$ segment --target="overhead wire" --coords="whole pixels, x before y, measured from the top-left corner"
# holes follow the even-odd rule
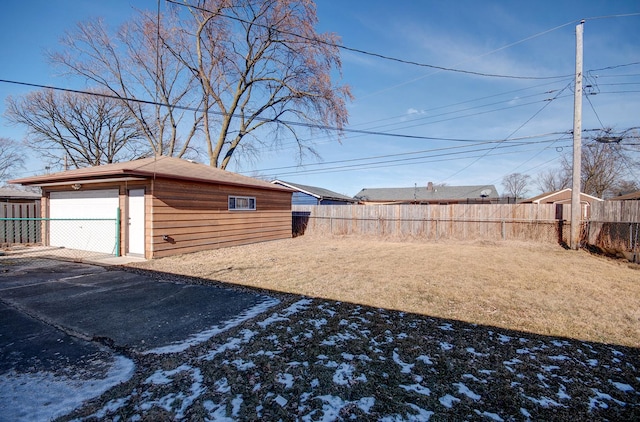
[[[483,76],[508,78],[517,79],[555,79],[564,78],[571,75],[566,75],[546,77],[528,77],[509,75],[501,75],[450,68],[400,59],[380,54],[327,42],[319,39],[305,37],[295,33],[279,31],[288,35],[304,38],[308,41],[321,42],[335,47],[402,63],[431,68],[442,71],[448,71]],[[362,135],[377,135],[399,137],[411,139],[417,139],[432,140],[437,138],[431,137],[408,135],[384,132],[378,132],[370,130],[344,129],[345,132],[356,133]],[[83,94],[97,95],[96,93],[42,85],[23,83],[15,81],[0,80],[0,82],[15,83],[42,88],[52,89]],[[485,55],[501,50],[563,27],[578,21],[573,21],[550,29],[484,54]],[[332,128],[327,126],[286,121],[281,120],[280,122],[295,125],[326,130],[337,130],[337,128]],[[132,101],[147,104],[166,106],[166,104],[155,102],[109,95],[102,95],[127,101]],[[640,64],[640,62],[612,66],[596,69],[594,71],[608,70],[633,65]],[[613,17],[632,16],[640,15],[640,14],[613,15],[597,17],[588,19],[601,19]],[[497,109],[470,115],[464,115],[455,118],[464,118],[483,113],[499,111],[504,109]],[[249,22],[233,16],[221,15],[228,18],[247,23]],[[181,6],[185,6],[185,4],[170,0],[165,1]],[[181,109],[194,110],[190,107],[181,107],[179,106],[175,108]],[[419,126],[421,125],[416,125],[401,128],[404,129]],[[224,113],[218,112],[211,112],[214,114],[224,115]],[[278,31],[277,29],[267,26],[263,26],[273,30]],[[456,112],[442,113],[442,115],[455,113]],[[442,122],[447,120],[440,120],[432,123]],[[481,107],[485,107],[490,105],[482,105]],[[530,118],[523,126],[531,120]],[[425,118],[420,118],[415,120],[420,120]],[[545,108],[547,104],[541,110]]]
[[[412,159],[414,161],[408,164],[409,159],[403,160],[398,160],[394,163],[389,163],[385,162],[379,163],[369,163],[356,166],[356,165],[339,166],[323,169],[313,169],[305,171],[284,172],[286,173],[276,172],[268,174],[264,176],[277,178],[283,176],[298,176],[302,174],[309,175],[350,171],[370,170],[372,169],[424,164],[432,162],[439,162],[473,158],[476,156],[465,157],[441,158],[448,156],[465,154],[478,151],[460,151],[440,154],[436,154],[432,156]],[[512,145],[503,145],[497,148],[486,148],[489,152],[494,151],[494,153],[483,153],[481,157],[502,155],[533,151],[537,151],[537,149],[533,150],[529,150],[511,151],[499,153],[495,153],[496,149],[516,147]]]
[[[635,172],[632,165],[629,161],[628,157],[620,151],[619,147],[619,141],[613,145],[609,145],[610,148],[613,148],[613,150],[620,158],[622,162],[628,171],[630,176],[634,179],[636,183],[640,183],[640,179],[636,178]],[[606,128],[601,119],[589,97],[590,96],[586,96],[587,101],[589,105],[601,126],[603,132],[607,132],[611,129]],[[632,129],[628,129],[628,131]]]
[[[443,113],[413,118],[408,118],[400,122],[388,123],[384,125],[368,127],[366,130],[374,133],[357,134],[350,136],[344,136],[343,141],[350,140],[366,136],[375,135],[380,129],[395,126],[394,131],[413,128],[433,124],[440,123],[497,112],[539,103],[540,101],[535,101],[524,103],[473,113],[466,114],[418,124],[411,125],[411,123],[430,119],[434,119],[440,116],[444,116],[482,108],[503,103],[508,103],[525,98],[553,93],[558,90],[549,90],[540,93],[522,97],[506,99],[502,101],[470,107],[465,109],[460,109]],[[454,104],[450,106],[440,106],[425,110],[425,112],[444,108],[453,107],[453,106],[507,94],[503,93],[479,98],[474,100],[469,100]],[[298,147],[298,141],[279,143],[280,148]],[[388,120],[402,118],[407,118],[406,114],[382,120]],[[379,122],[380,120],[358,124],[354,126],[361,126]],[[258,150],[265,150],[270,147],[258,147]],[[515,90],[507,93],[515,92],[530,88]],[[313,141],[312,137],[304,141],[306,142]],[[347,133],[351,131],[350,129],[344,129]],[[541,101],[549,101],[549,97]],[[563,96],[558,98],[564,98]]]
[[[552,102],[550,101],[545,103],[541,108],[522,124],[509,135],[504,139],[507,140],[516,133],[523,127],[544,110]],[[470,167],[484,157],[480,156],[466,166],[452,174],[446,178],[441,181],[443,182],[455,176]],[[555,99],[566,89],[571,85],[567,84],[563,89],[558,92],[554,98]]]
[[[404,59],[339,44],[331,42],[318,38],[314,38],[289,31],[282,30],[271,26],[229,15],[212,11],[203,7],[184,3],[174,0],[164,0],[167,2],[176,5],[202,11],[208,13],[246,24],[267,29],[271,31],[295,37],[310,42],[317,43],[385,60],[421,67],[434,69],[439,71],[443,71],[487,77],[498,78],[528,80],[544,80],[565,78],[572,75],[542,76],[544,77],[495,74],[441,66]],[[526,38],[491,51],[486,53],[480,57],[502,50],[529,40],[577,22],[576,20],[566,23],[530,36]]]
[[[435,148],[424,150],[413,151],[400,153],[388,154],[332,161],[319,163],[310,163],[305,166],[323,166],[332,164],[347,163],[385,158],[398,157],[410,155],[421,154],[430,152],[473,147],[483,145],[498,143],[504,143],[504,140],[460,140],[458,141],[473,142],[472,144]],[[518,145],[530,145],[540,143],[549,142],[551,141],[528,141],[524,142],[525,140],[542,138],[553,135],[569,135],[570,131],[564,132],[556,132],[513,138],[507,141]],[[261,172],[287,169],[300,168],[300,166],[283,166],[281,167],[254,169],[254,172]]]

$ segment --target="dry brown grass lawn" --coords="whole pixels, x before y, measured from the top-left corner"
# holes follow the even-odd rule
[[[361,238],[331,238],[302,236],[298,238],[209,251],[155,260],[131,266],[277,291],[354,303],[547,335],[640,347],[640,269],[638,265],[592,255],[584,251],[569,251],[553,245],[512,242],[401,242]]]

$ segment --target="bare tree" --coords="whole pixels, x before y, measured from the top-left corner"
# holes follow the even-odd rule
[[[184,0],[183,6],[174,6],[159,18],[144,12],[120,29],[116,36],[111,36],[100,20],[81,24],[63,40],[68,49],[62,54],[50,55],[54,62],[61,64],[72,74],[79,75],[99,84],[121,98],[148,99],[158,103],[154,106],[125,100],[156,154],[183,156],[196,136],[201,135],[210,165],[225,169],[233,156],[256,153],[260,147],[278,148],[284,135],[295,139],[299,157],[316,152],[306,136],[313,130],[340,135],[348,117],[346,102],[351,99],[350,88],[335,84],[331,79],[341,68],[336,34],[318,34],[315,28],[317,21],[315,6],[312,0]],[[185,119],[185,109],[194,115]]]
[[[563,168],[555,168],[539,173],[536,178],[535,181],[536,186],[540,189],[541,192],[550,192],[564,189],[570,187],[571,183],[571,173],[567,173]]]
[[[131,113],[155,155],[184,156],[189,151],[190,143],[199,129],[202,118],[200,95],[191,95],[196,87],[192,72],[165,48],[161,40],[168,44],[177,44],[176,35],[179,24],[177,14],[170,12],[159,17],[149,12],[140,12],[137,17],[121,26],[113,35],[101,19],[80,23],[61,40],[67,50],[49,55],[51,61],[63,67],[69,74],[83,77],[104,88],[110,95],[120,98]]]
[[[315,153],[311,145],[305,142],[299,133],[307,133],[297,123],[328,132],[329,126],[341,130],[347,122],[348,114],[345,102],[351,98],[349,87],[333,85],[331,78],[332,71],[341,67],[337,43],[339,38],[332,34],[320,34],[315,31],[317,20],[314,2],[310,0],[201,0],[197,6],[189,7],[193,21],[182,27],[183,41],[176,54],[193,72],[201,86],[205,113],[203,120],[210,165],[225,169],[243,141],[245,150],[251,150],[255,144],[277,144],[279,137],[277,132],[284,131],[296,140],[300,157],[308,152]],[[258,129],[269,126],[276,132],[273,136],[266,136],[264,130],[257,134]],[[218,118],[213,119],[212,109]]]
[[[616,143],[607,143],[593,142],[583,146],[582,150],[581,173],[581,188],[582,192],[596,197],[603,198],[606,193],[610,193],[615,189],[616,185],[624,179],[627,170],[625,166],[626,157],[622,153],[620,146]],[[572,174],[572,163],[571,156],[564,155],[562,163],[564,171],[568,174]]]
[[[527,186],[530,180],[530,176],[525,174],[517,173],[513,173],[503,177],[502,184],[505,190],[504,193],[506,196],[510,196],[516,198],[523,198],[527,191],[528,191]]]
[[[23,166],[24,164],[25,155],[21,146],[16,142],[8,138],[0,137],[0,181],[4,182],[13,177],[15,171]]]
[[[640,182],[633,180],[620,180],[612,190],[611,193],[612,196],[619,196],[631,193],[640,190]]]
[[[149,154],[149,149],[140,143],[141,135],[135,120],[129,110],[121,101],[100,95],[96,92],[92,95],[65,92],[61,93],[50,90],[33,91],[22,97],[17,98],[7,97],[6,117],[12,122],[26,126],[28,130],[27,145],[37,151],[44,157],[59,163],[67,158],[75,168],[99,165],[137,158]]]

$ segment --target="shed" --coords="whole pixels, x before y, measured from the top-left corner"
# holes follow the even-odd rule
[[[273,180],[271,183],[286,187],[294,190],[292,197],[292,205],[348,205],[358,202],[355,199],[323,188],[278,180]]]
[[[537,196],[520,201],[520,203],[549,204],[571,204],[572,190],[571,188],[565,188],[565,189],[543,193]],[[590,209],[592,203],[604,201],[601,199],[584,193],[580,193],[580,199],[582,211],[582,218],[588,218],[590,214]]]
[[[418,186],[406,188],[365,188],[353,197],[365,204],[467,204],[498,203],[499,197],[496,188],[492,185],[455,186],[441,185],[434,185],[431,181],[425,186]]]
[[[51,219],[44,237],[45,244],[100,252],[142,256],[148,259],[223,247],[291,237],[291,189],[183,159],[162,156],[13,180],[9,183],[42,187],[42,215]],[[120,230],[114,230],[113,222],[121,219]]]

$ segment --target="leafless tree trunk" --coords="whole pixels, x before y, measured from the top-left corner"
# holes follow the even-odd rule
[[[26,126],[28,130],[26,142],[28,146],[36,150],[43,156],[58,164],[67,158],[75,168],[99,165],[137,158],[149,154],[149,150],[142,141],[142,136],[135,119],[129,109],[119,100],[102,96],[97,92],[93,95],[85,95],[66,92],[58,93],[51,90],[31,92],[23,97],[15,99],[10,96],[7,100],[6,115],[10,121]]]

